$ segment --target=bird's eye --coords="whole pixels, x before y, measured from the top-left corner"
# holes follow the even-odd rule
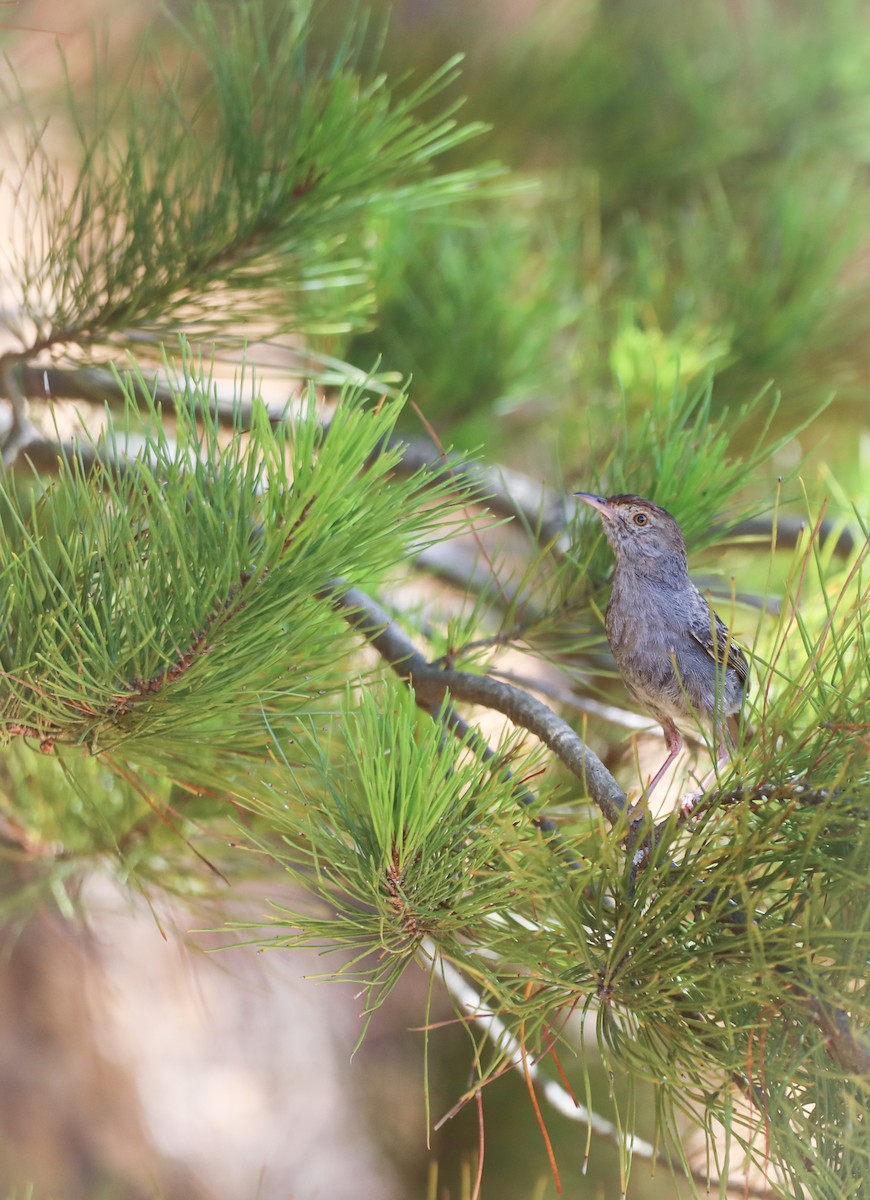
[[[644,526],[648,523],[649,519],[648,515],[643,512],[634,513],[633,520],[636,526]]]

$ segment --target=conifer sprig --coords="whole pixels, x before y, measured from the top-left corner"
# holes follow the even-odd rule
[[[375,580],[404,556],[466,520],[457,506],[469,499],[428,479],[386,482],[395,454],[377,452],[393,427],[400,401],[367,409],[358,391],[348,391],[332,415],[327,436],[311,392],[296,415],[273,428],[265,412],[254,410],[251,432],[221,445],[217,420],[208,418],[210,383],[187,359],[183,365],[184,393],[176,399],[176,438],[170,440],[153,410],[138,454],[116,470],[126,435],[110,421],[87,477],[75,462],[61,464],[59,477],[47,492],[17,489],[8,478],[2,497],[4,526],[0,571],[5,587],[2,718],[6,733],[36,739],[47,751],[62,742],[145,760],[191,778],[190,751],[241,756],[263,751],[263,709],[308,712],[323,705],[323,695],[345,685],[335,656],[345,628],[318,594],[339,574]],[[125,426],[133,419],[133,384],[126,381],[131,396]],[[423,493],[438,507],[421,506]]]
[[[203,338],[238,343],[253,333],[265,338],[289,331],[311,334],[359,325],[371,306],[371,268],[364,245],[367,222],[398,210],[453,202],[486,177],[487,171],[431,174],[432,160],[482,130],[480,124],[459,125],[453,103],[431,118],[421,113],[456,77],[455,60],[405,96],[394,95],[384,76],[358,65],[365,26],[353,23],[332,59],[315,62],[312,7],[308,0],[253,0],[242,5],[196,4],[189,19],[176,25],[189,50],[185,65],[170,76],[151,49],[119,97],[97,71],[92,93],[84,102],[68,90],[67,109],[78,143],[78,173],[69,188],[44,146],[43,127],[33,118],[25,182],[11,180],[18,203],[19,249],[12,261],[12,283],[20,288],[19,312],[10,319],[23,358],[74,346],[93,355],[100,346],[167,340],[180,329]]]
[[[281,839],[263,845],[313,897],[312,904],[291,910],[277,906],[271,926],[297,926],[296,933],[276,933],[267,945],[307,944],[353,952],[337,972],[360,982],[370,995],[368,1007],[378,1004],[418,951],[423,938],[432,937],[447,952],[471,956],[481,920],[504,913],[516,903],[517,878],[504,863],[548,854],[536,832],[531,810],[518,811],[517,787],[506,783],[499,771],[470,751],[467,740],[445,740],[438,723],[418,718],[414,693],[397,682],[389,682],[348,697],[332,751],[326,754],[313,736],[298,747],[304,761],[299,769],[288,769],[278,805],[263,807],[269,827]],[[516,737],[498,747],[498,760],[509,763],[519,753]]]

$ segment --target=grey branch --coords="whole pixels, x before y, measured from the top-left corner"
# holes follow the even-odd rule
[[[518,519],[541,545],[550,545],[558,556],[570,548],[570,524],[577,507],[573,499],[522,473],[503,467],[469,463],[459,456],[445,455],[427,439],[406,440],[395,438],[388,442],[389,449],[402,448],[396,471],[408,475],[425,468],[439,478],[451,475],[464,486],[472,485],[487,501],[488,507],[495,515]],[[127,393],[111,370],[98,367],[65,368],[51,366],[45,368],[18,362],[16,377],[12,380],[4,373],[0,374],[0,397],[7,398],[20,411],[22,397],[37,400],[68,399],[118,406],[126,402]],[[211,410],[221,423],[249,428],[254,401],[218,396],[210,403]],[[770,517],[757,517],[720,529],[721,537],[730,539],[749,536],[769,537],[774,526]],[[777,541],[782,548],[795,546],[806,524],[802,519],[780,516],[777,522]],[[163,376],[156,375],[148,381],[149,394],[160,408],[174,409],[175,394]],[[839,532],[834,552],[847,558],[855,546],[854,536],[848,528]],[[287,418],[288,404],[268,404],[269,419],[275,424]],[[823,539],[833,531],[837,523],[825,517],[819,529]],[[143,401],[142,387],[133,383],[134,397]],[[22,447],[27,452],[33,439]]]
[[[27,418],[27,394],[22,382],[22,365],[17,355],[10,352],[0,356],[0,387],[10,403],[11,414],[9,423],[0,441],[3,466],[9,466],[14,463],[22,446],[35,433]]]
[[[43,368],[27,365],[19,367],[20,390],[29,398],[46,402],[63,399],[122,408],[130,395],[140,404],[149,399],[159,409],[174,412],[176,405],[176,392],[163,375],[155,375],[145,380],[145,389],[134,375],[122,383],[114,373],[102,367],[84,367],[72,369],[51,366]],[[225,396],[217,389],[208,405],[211,412],[222,425],[250,428],[255,402],[237,398],[229,385]],[[288,403],[268,403],[260,399],[256,403],[265,405],[271,422],[277,424],[287,418]],[[5,381],[0,380],[0,395],[10,398]]]
[[[337,582],[327,596],[352,627],[358,630],[381,655],[395,673],[413,687],[419,701],[432,712],[438,710],[448,698],[485,706],[506,716],[513,724],[530,732],[552,751],[584,785],[590,797],[611,824],[616,823],[627,808],[627,797],[598,757],[563,719],[540,701],[517,688],[487,676],[442,669],[428,662],[383,608],[359,589]]]

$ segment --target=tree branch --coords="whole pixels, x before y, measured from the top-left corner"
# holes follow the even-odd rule
[[[0,356],[0,389],[10,402],[11,415],[9,423],[0,440],[3,466],[10,466],[16,459],[22,446],[33,432],[27,417],[27,397],[22,382],[22,365],[18,355],[12,352],[8,352]]]
[[[405,476],[427,468],[438,478],[453,477],[466,488],[470,483],[486,498],[489,509],[498,516],[518,519],[540,545],[550,545],[557,556],[566,553],[572,545],[568,529],[576,508],[573,498],[545,486],[528,475],[502,466],[469,463],[457,455],[445,454],[426,438],[409,440],[394,435],[382,449],[402,450],[395,470]],[[35,366],[18,362],[16,379],[12,380],[0,373],[0,397],[12,400],[20,409],[20,398],[81,400],[92,404],[122,405],[128,395],[113,372],[101,367],[60,368]],[[254,401],[217,396],[209,406],[221,424],[249,428]],[[765,538],[771,535],[774,525],[771,517],[754,517],[730,526],[717,527],[717,535],[724,540],[751,537]],[[778,546],[785,548],[795,547],[806,523],[799,517],[779,516],[776,522]],[[156,373],[148,382],[149,394],[160,408],[174,409],[174,396],[164,377]],[[833,551],[840,557],[849,557],[856,543],[849,528],[840,531]],[[288,403],[266,403],[270,420],[276,424],[287,418]],[[825,517],[819,528],[820,537],[826,538],[838,527],[835,521]],[[134,396],[142,401],[145,397],[140,385],[133,381]]]
[[[360,590],[337,580],[324,594],[350,625],[357,629],[380,654],[396,674],[414,688],[418,701],[431,710],[438,710],[449,697],[487,707],[504,715],[515,725],[533,734],[555,754],[584,785],[589,796],[612,825],[628,810],[626,795],[598,757],[565,721],[545,705],[522,690],[484,675],[474,675],[454,670],[443,670],[428,662],[382,607]]]
[[[485,1005],[482,998],[467,982],[460,972],[440,954],[437,948],[428,938],[421,945],[421,959],[427,966],[431,959],[448,993],[465,1015],[481,1028],[497,1049],[503,1053],[508,1064],[521,1073],[527,1072],[533,1081],[538,1084],[545,1099],[560,1114],[589,1128],[592,1133],[619,1147],[623,1146],[634,1156],[666,1167],[674,1172],[691,1178],[707,1187],[723,1181],[710,1178],[708,1170],[685,1165],[636,1135],[627,1133],[605,1118],[581,1104],[559,1083],[543,1076],[538,1063],[523,1053],[520,1044],[495,1011]],[[772,1199],[780,1194],[771,1183],[759,1187],[745,1179],[738,1182],[724,1181],[726,1189],[748,1196]],[[455,1113],[455,1108],[436,1125],[436,1129]]]
[[[24,365],[19,368],[21,390],[25,396],[47,402],[60,399],[75,400],[119,409],[127,402],[130,391],[137,402],[144,403],[148,398],[161,410],[175,412],[175,394],[163,374],[155,374],[146,380],[144,389],[138,378],[132,377],[123,384],[114,373],[102,367],[82,367],[73,369]],[[226,395],[214,394],[207,407],[222,425],[250,429],[254,403],[236,398],[229,389]],[[265,405],[272,423],[276,425],[287,418],[288,402],[276,403],[258,399],[257,403]],[[0,395],[10,397],[4,380],[0,379]]]

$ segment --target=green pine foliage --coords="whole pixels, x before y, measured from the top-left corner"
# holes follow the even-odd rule
[[[782,465],[806,427],[764,378],[799,363],[857,232],[851,216],[863,135],[865,28],[847,45],[848,2],[811,54],[812,6],[751,8],[750,43],[731,9],[704,2],[679,23],[668,0],[597,7],[557,45],[537,21],[523,47],[499,42],[489,66],[510,94],[545,45],[550,93],[537,88],[501,144],[511,154],[531,138],[546,186],[504,181],[464,157],[480,128],[441,97],[457,73],[454,59],[418,84],[379,73],[363,16],[330,39],[330,11],[296,0],[191,5],[170,21],[125,82],[99,72],[91,92],[65,96],[77,157],[69,178],[50,157],[35,113],[24,120],[25,179],[7,178],[16,204],[0,389],[47,427],[42,371],[58,365],[74,396],[105,389],[106,406],[66,443],[20,425],[0,481],[2,636],[0,640],[0,839],[23,870],[0,897],[0,912],[22,916],[47,892],[72,917],[80,879],[102,865],[158,901],[162,889],[199,904],[217,878],[242,879],[267,910],[256,926],[227,915],[228,936],[276,951],[311,944],[327,953],[325,974],[354,981],[368,1022],[404,972],[422,965],[434,985],[454,969],[494,1019],[476,1024],[468,1002],[453,998],[471,1039],[469,1099],[514,1068],[556,1081],[565,1062],[582,1103],[614,1116],[624,1192],[637,1186],[631,1153],[643,1098],[653,1097],[659,1156],[686,1174],[685,1128],[705,1134],[713,1186],[752,1163],[778,1196],[815,1200],[860,1196],[870,1171],[867,1119],[870,820],[867,499],[830,471],[810,479],[802,532],[787,524],[798,472]],[[692,809],[653,820],[638,803],[637,767],[605,720],[576,722],[615,776],[609,805],[601,802],[591,755],[577,768],[572,702],[597,696],[625,706],[601,632],[613,559],[599,528],[568,496],[575,489],[646,494],[672,510],[714,581],[718,606],[752,655],[752,682],[738,748]],[[288,380],[286,410],[267,408],[246,365],[228,401],[202,358],[293,334],[299,355],[358,378],[377,361],[390,387],[370,377],[326,395]],[[403,441],[419,408],[491,455],[495,444],[557,483],[508,523],[510,485],[494,470],[488,497],[466,461],[430,447],[427,467],[406,470]],[[460,536],[460,595],[432,587],[427,554]],[[546,737],[528,714],[535,687],[555,689],[566,715]],[[532,684],[492,699],[507,646],[523,653]],[[722,535],[756,514],[771,513],[768,536],[722,549]],[[480,719],[487,705],[514,726],[507,732]],[[602,1097],[593,1073],[604,1064],[614,1092]],[[113,366],[105,375],[78,373],[95,359]]]
[[[155,46],[144,55],[122,87],[99,76],[86,101],[69,91],[66,116],[77,145],[77,175],[68,187],[44,149],[42,124],[35,113],[25,132],[26,185],[15,190],[17,238],[10,275],[21,291],[12,327],[20,340],[22,356],[77,347],[94,356],[103,347],[166,339],[184,330],[223,344],[243,342],[254,323],[261,339],[292,332],[314,335],[357,327],[371,308],[373,264],[365,245],[369,223],[412,209],[448,204],[487,174],[479,170],[431,173],[432,160],[482,130],[480,124],[459,125],[450,103],[431,119],[419,114],[456,76],[455,62],[397,99],[382,74],[358,66],[365,29],[352,23],[332,57],[318,57],[312,46],[311,3],[263,3],[197,3],[178,30],[185,56],[172,74],[162,68]]]
[[[622,841],[627,829],[608,829],[593,810],[569,823],[574,870],[547,851],[510,792],[459,744],[440,742],[436,726],[419,727],[410,701],[394,690],[352,698],[339,722],[344,748],[336,761],[304,759],[302,770],[290,770],[278,826],[287,844],[276,856],[320,903],[272,918],[292,930],[265,944],[313,943],[353,952],[337,971],[365,988],[375,1006],[416,952],[430,943],[464,973],[532,1057],[545,1053],[575,1009],[597,1024],[598,1049],[613,1073],[654,1083],[662,1139],[679,1161],[681,1122],[727,1123],[732,1139],[730,1155],[716,1166],[725,1173],[742,1168],[743,1156],[783,1180],[784,1195],[836,1198],[851,1194],[870,1169],[870,1140],[861,1109],[864,1085],[835,1039],[839,1022],[866,1029],[870,1014],[861,964],[868,944],[866,879],[870,870],[866,725],[854,719],[870,707],[870,657],[861,621],[869,599],[866,549],[845,564],[827,558],[810,536],[797,550],[780,616],[760,622],[754,657],[760,680],[748,713],[757,730],[689,825],[674,815],[657,828],[654,848],[641,870],[634,869]],[[506,1051],[482,1034],[476,1063],[484,1080],[504,1069]],[[637,1124],[636,1095],[630,1088],[621,1121],[628,1130]]]
[[[282,844],[264,843],[262,849],[276,859],[316,902],[291,912],[281,908],[268,924],[299,927],[296,934],[278,933],[267,945],[313,944],[328,950],[354,951],[337,973],[355,979],[369,992],[368,1011],[378,1004],[418,953],[423,939],[432,939],[446,954],[464,957],[477,933],[518,905],[517,888],[525,862],[547,857],[530,819],[531,813],[518,812],[519,790],[505,785],[498,771],[474,755],[466,742],[445,741],[437,723],[417,717],[413,692],[388,679],[375,688],[349,694],[337,720],[334,739],[327,750],[314,729],[293,745],[298,764],[287,763],[277,808],[270,788],[256,806]],[[516,737],[499,748],[498,762],[505,766],[517,756]]]
[[[529,215],[538,205],[535,196],[516,193],[510,201],[475,209],[466,206],[462,223],[446,214],[425,218],[410,213],[384,223],[378,243],[380,266],[376,281],[377,329],[354,339],[347,351],[348,358],[364,369],[380,356],[384,365],[413,380],[415,401],[434,422],[452,424],[454,436],[471,447],[491,438],[493,412],[503,418],[516,409],[536,405],[542,397],[563,394],[565,372],[581,310],[571,267],[560,249],[557,238]]]
[[[366,408],[358,390],[344,394],[325,428],[310,390],[298,418],[272,426],[263,410],[255,411],[252,430],[220,447],[216,422],[194,418],[208,409],[210,381],[184,360],[184,388],[175,397],[176,426],[172,440],[153,411],[138,456],[123,458],[123,434],[110,422],[97,447],[97,466],[86,475],[75,464],[63,464],[48,490],[8,488],[2,496],[7,534],[0,552],[5,590],[3,665],[6,681],[2,721],[9,732],[38,739],[46,750],[62,743],[145,761],[185,778],[191,745],[238,757],[264,744],[263,714],[276,701],[306,713],[312,697],[341,687],[340,648],[343,627],[324,597],[333,582],[347,576],[374,585],[386,570],[462,521],[444,482],[431,488],[429,473],[384,486],[399,451],[378,451],[392,430],[401,401]],[[129,408],[134,411],[134,385],[128,378]]]
[[[469,7],[460,20],[469,54],[470,111],[492,122],[491,142],[512,166],[539,174],[546,196],[536,222],[550,236],[561,285],[551,292],[549,316],[524,333],[532,349],[539,329],[558,326],[558,311],[579,310],[569,347],[559,344],[561,373],[554,383],[547,374],[526,426],[565,457],[581,448],[563,432],[567,416],[608,396],[615,377],[641,404],[658,388],[695,384],[708,373],[716,373],[715,405],[738,405],[774,380],[783,390],[786,410],[811,411],[837,388],[841,397],[862,400],[867,361],[866,274],[853,266],[869,236],[863,178],[870,142],[866,88],[870,27],[862,0],[839,0],[831,5],[750,3],[736,10],[715,0],[699,0],[689,9],[674,0],[629,0],[580,6],[556,0],[539,8],[513,36],[505,30],[495,39],[483,15]],[[413,326],[415,313],[440,309],[445,288],[437,273],[412,274],[402,294],[389,290],[381,297],[389,352],[393,327]],[[434,47],[456,45],[456,25],[433,12],[418,54],[425,64]],[[467,257],[465,294],[480,296],[487,285],[477,255]],[[397,37],[385,45],[386,60],[407,62],[410,40]],[[497,310],[505,286],[495,273],[483,312]],[[439,392],[463,396],[464,359],[458,359],[453,389],[442,383]],[[469,398],[462,416],[492,401],[488,390]],[[538,250],[528,255],[524,274],[535,276]],[[454,163],[467,162],[471,147],[458,147]]]
[[[36,906],[48,902],[69,919],[87,920],[87,911],[79,899],[83,883],[94,873],[106,871],[124,886],[152,901],[159,896],[176,896],[186,906],[208,905],[228,875],[227,844],[234,835],[232,812],[224,794],[216,797],[204,783],[195,792],[177,785],[166,774],[133,767],[104,755],[89,755],[78,752],[39,753],[33,743],[18,738],[5,746],[0,781],[0,806],[5,860],[18,870],[16,887],[4,886],[0,908],[4,918],[23,922]]]

